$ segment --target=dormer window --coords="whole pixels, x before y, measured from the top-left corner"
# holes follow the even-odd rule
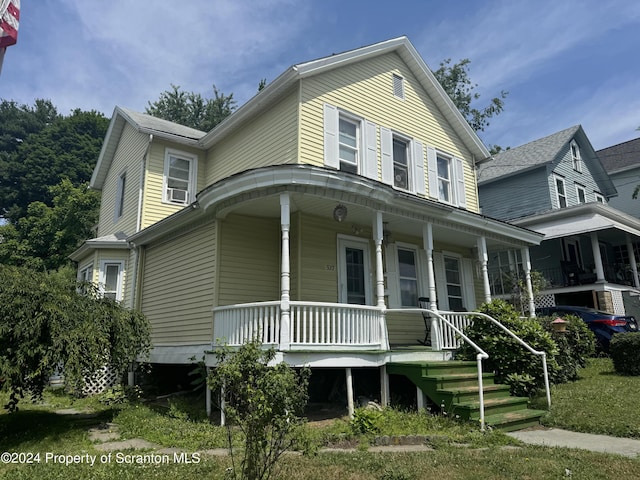
[[[580,151],[578,144],[573,140],[570,145],[571,154],[572,158],[573,168],[575,171],[582,172],[582,165]]]
[[[196,157],[187,153],[167,149],[165,156],[163,201],[167,203],[182,205],[186,205],[192,202],[195,191],[196,167]]]

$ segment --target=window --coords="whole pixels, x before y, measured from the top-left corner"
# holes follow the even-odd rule
[[[79,270],[78,277],[78,281],[81,282],[92,282],[93,280],[93,264],[88,264],[88,265]]]
[[[446,286],[449,308],[451,311],[460,311],[464,309],[463,300],[463,291],[461,277],[460,262],[459,258],[446,256],[444,258],[444,265],[446,282]]]
[[[124,199],[125,195],[126,175],[126,171],[119,176],[118,180],[116,196],[116,201],[115,210],[114,221],[117,221],[123,215],[124,211]]]
[[[408,190],[410,185],[409,180],[409,142],[394,136],[393,139],[393,164],[394,186],[403,189]]]
[[[397,249],[398,255],[398,266],[400,290],[400,302],[402,307],[406,307],[415,308],[418,304],[418,280],[417,257],[415,249],[399,248]]]
[[[566,194],[565,189],[565,183],[563,178],[559,177],[555,177],[555,184],[556,188],[557,200],[559,208],[563,208],[567,206]]]
[[[594,193],[595,199],[595,201],[601,203],[605,204],[606,202],[605,197],[602,195],[598,193]]]
[[[443,201],[448,203],[452,203],[451,186],[451,164],[450,159],[444,157],[438,154],[437,159],[437,168],[438,190],[438,198]]]
[[[438,151],[433,147],[427,146],[427,153],[429,196],[433,199],[466,209],[466,196],[465,171],[464,161],[460,158]]]
[[[404,99],[404,78],[396,74],[393,74],[393,93],[396,98],[405,100]]]
[[[165,158],[164,187],[163,201],[169,203],[185,205],[190,203],[194,194],[196,174],[196,157],[182,152],[167,150]]]
[[[122,301],[122,280],[123,262],[104,261],[101,266],[99,283],[100,285],[100,291],[103,297],[112,299],[118,301]]]
[[[585,187],[584,187],[580,185],[576,184],[576,195],[579,203],[586,203],[586,192]]]
[[[579,147],[575,141],[572,141],[570,145],[571,155],[572,157],[573,169],[579,172],[581,172],[582,171],[581,158]]]
[[[360,127],[359,122],[340,115],[339,120],[339,136],[338,140],[339,148],[339,169],[348,172],[357,174],[359,162],[359,144],[360,146],[359,135]]]

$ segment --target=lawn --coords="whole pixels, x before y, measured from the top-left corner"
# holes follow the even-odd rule
[[[640,478],[640,460],[584,451],[521,445],[500,432],[481,433],[476,425],[456,423],[443,417],[389,410],[373,419],[373,423],[364,422],[366,434],[356,434],[346,418],[309,424],[299,435],[299,445],[307,455],[287,455],[281,460],[278,478],[295,479],[360,479],[405,480],[426,478],[477,479],[553,479],[566,477],[595,479],[622,478]],[[179,478],[183,479],[224,478],[229,458],[203,455],[191,463],[178,462],[180,457],[151,457],[146,459],[130,456],[153,452],[129,450],[117,458],[115,451],[110,458],[89,439],[88,429],[97,423],[110,422],[117,424],[121,439],[142,438],[162,447],[173,447],[189,454],[226,445],[224,429],[208,423],[188,399],[177,400],[162,408],[146,404],[105,405],[94,399],[74,400],[55,392],[47,392],[43,403],[32,404],[26,400],[20,404],[21,410],[16,414],[0,413],[0,450],[33,455],[31,464],[0,463],[0,478],[17,479],[45,478],[70,480],[78,478],[121,479]],[[627,403],[640,395],[640,378],[615,376],[609,359],[594,359],[577,382],[555,387],[552,392],[553,408],[544,422],[549,425],[583,431],[639,437],[640,418]],[[412,453],[377,453],[369,450],[375,433],[389,435],[418,434],[429,436],[432,450]],[[95,418],[55,414],[56,410],[69,407],[98,414]],[[326,445],[357,447],[350,453],[328,453],[319,448]],[[65,458],[52,455],[78,455],[71,465],[60,464]],[[126,463],[140,458],[142,464]],[[92,457],[96,459],[93,466],[87,463]]]

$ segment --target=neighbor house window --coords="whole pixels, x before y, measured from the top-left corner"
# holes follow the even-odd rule
[[[185,205],[191,203],[193,197],[195,193],[196,165],[196,157],[186,153],[169,150],[167,150],[165,158],[164,181],[164,189],[163,200],[169,203]]]
[[[410,185],[409,172],[409,142],[401,138],[393,136],[393,164],[394,186],[403,189],[408,190]]]
[[[463,290],[460,263],[459,258],[446,256],[444,258],[444,267],[445,271],[446,285],[449,309],[453,311],[460,311],[464,309],[463,300]]]
[[[559,208],[563,208],[567,206],[566,192],[565,187],[565,182],[563,178],[559,177],[555,177],[555,183],[557,199],[558,204]]]
[[[124,200],[125,194],[126,176],[126,172],[124,172],[119,176],[118,180],[116,196],[116,200],[114,220],[117,221],[123,215],[124,211]]]
[[[602,195],[598,193],[594,193],[595,199],[596,202],[603,203],[603,204],[606,203],[605,197]]]
[[[116,262],[106,261],[101,264],[99,284],[100,284],[100,291],[103,297],[112,299],[118,301],[122,301],[122,282],[123,262]]]
[[[445,156],[437,155],[437,167],[438,189],[438,196],[439,200],[449,203],[452,203],[451,168],[451,160]]]
[[[581,158],[579,147],[575,141],[572,141],[570,145],[572,160],[574,170],[580,172],[582,171]]]
[[[396,98],[403,99],[405,98],[404,89],[404,78],[396,74],[393,74],[393,93]]]
[[[415,308],[418,304],[418,280],[417,257],[416,250],[412,249],[398,247],[398,265],[400,289],[400,298],[402,307],[411,307]]]
[[[357,174],[358,170],[360,154],[359,155],[360,143],[360,122],[350,118],[340,115],[339,120],[339,136],[338,140],[339,148],[339,169],[345,171]]]
[[[584,187],[580,185],[576,184],[576,195],[579,203],[586,203],[586,192],[585,187]]]

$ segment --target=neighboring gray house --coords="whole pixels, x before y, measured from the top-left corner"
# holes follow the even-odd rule
[[[545,238],[541,245],[530,249],[532,269],[542,273],[548,284],[536,300],[536,306],[569,305],[589,306],[619,314],[640,314],[640,304],[637,296],[640,292],[637,263],[639,259],[629,253],[633,251],[633,244],[640,240],[640,220],[610,206],[608,202],[617,195],[617,191],[582,128],[578,125],[516,148],[510,149],[479,163],[477,173],[480,203],[483,214],[543,233]],[[522,261],[517,251],[495,251],[490,254],[489,263],[493,295],[509,295],[513,288],[513,278],[519,278]]]
[[[600,150],[596,152],[603,166],[604,167],[618,192],[618,196],[610,200],[609,205],[635,217],[640,218],[640,199],[632,199],[633,191],[640,182],[640,138],[625,142]]]

